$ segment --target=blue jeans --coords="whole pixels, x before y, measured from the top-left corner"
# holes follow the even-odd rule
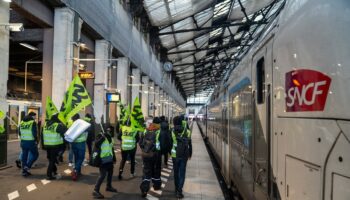
[[[69,146],[69,153],[68,157],[69,163],[73,163],[73,155],[74,157],[72,145],[71,143]]]
[[[174,168],[174,177],[175,187],[176,191],[182,193],[182,191],[184,184],[186,175],[186,171],[187,159],[173,158]]]
[[[22,154],[21,152],[22,169],[26,170],[31,168],[33,163],[37,160],[38,156],[39,156],[38,149],[34,141],[23,141],[22,143],[21,141]]]
[[[85,151],[86,149],[85,142],[74,143],[73,141],[72,145],[72,149],[74,156],[75,162],[74,169],[79,175],[81,172],[81,167],[83,162],[85,158]]]

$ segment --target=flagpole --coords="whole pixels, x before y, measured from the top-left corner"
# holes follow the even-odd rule
[[[11,123],[12,121],[13,125],[15,125],[18,129],[19,125],[14,121],[6,114],[6,119],[7,117],[10,121]]]
[[[94,111],[94,115],[96,119],[96,115],[98,115],[98,112],[97,112],[93,103],[91,103],[91,105]],[[102,124],[103,123],[100,123],[101,129],[103,134],[105,134]]]

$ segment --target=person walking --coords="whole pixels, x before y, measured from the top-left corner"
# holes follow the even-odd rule
[[[161,116],[160,118],[161,122],[160,127],[160,134],[159,138],[161,150],[161,155],[164,156],[164,165],[167,166],[168,161],[168,157],[171,152],[171,147],[172,149],[171,142],[171,133],[169,127],[169,125],[165,118],[165,116]]]
[[[159,137],[160,119],[157,117],[155,117],[152,123],[150,123],[145,132],[141,135],[139,143],[140,147],[142,151],[143,167],[143,173],[142,182],[140,186],[141,192],[141,197],[146,197],[148,192],[150,188],[150,183],[152,179],[153,185],[153,190],[161,190],[161,180],[160,176],[161,172],[161,159],[160,146]]]
[[[179,198],[184,198],[183,192],[183,188],[185,180],[186,174],[186,168],[187,162],[190,158],[191,160],[192,152],[191,131],[186,127],[188,126],[184,126],[182,118],[177,116],[178,117],[174,117],[173,122],[174,128],[172,132],[172,146],[171,155],[173,160],[174,168],[174,177],[175,189],[176,197]]]
[[[44,147],[47,151],[47,157],[49,161],[49,164],[47,170],[47,179],[50,180],[59,179],[61,176],[57,173],[57,169],[56,164],[59,151],[64,148],[64,134],[67,130],[66,126],[62,124],[62,123],[58,118],[58,114],[56,113],[48,120],[47,121],[44,126],[43,129],[42,139]]]
[[[92,118],[91,114],[87,113],[86,114],[84,120],[87,122],[91,124],[91,126],[86,130],[87,134],[87,138],[86,142],[89,155],[89,157],[88,161],[89,163],[92,157],[92,152],[93,142],[95,139],[95,124],[93,119]]]
[[[25,176],[31,175],[30,170],[32,166],[32,165],[37,159],[39,155],[37,145],[37,125],[35,121],[35,117],[36,115],[34,112],[30,112],[27,116],[26,115],[22,121],[21,121],[19,129],[19,134],[21,142],[21,147],[22,151],[21,155],[22,166],[21,164],[22,170],[22,176],[27,177]]]
[[[131,163],[131,177],[135,177],[135,164],[136,144],[137,144],[139,140],[139,136],[138,131],[133,129],[131,125],[130,119],[128,119],[126,123],[126,124],[121,127],[121,133],[119,133],[118,138],[121,142],[121,150],[122,158],[119,169],[119,175],[118,177],[120,181],[122,178],[123,171],[126,161],[129,156]]]
[[[71,174],[73,181],[76,181],[78,178],[78,176],[81,176],[81,167],[85,158],[86,145],[87,133],[86,131],[85,131],[71,143],[71,145],[74,157],[74,169]],[[73,121],[75,121],[79,119],[80,118],[79,114],[75,114],[72,118]]]
[[[105,198],[103,197],[105,196],[100,193],[100,189],[101,185],[107,175],[107,184],[106,191],[117,193],[117,189],[113,188],[112,186],[112,182],[114,163],[116,162],[116,158],[113,145],[114,145],[113,139],[111,134],[112,128],[113,127],[108,126],[104,129],[106,129],[106,133],[102,133],[102,132],[96,137],[95,146],[96,149],[99,149],[100,155],[99,154],[100,159],[99,172],[100,174],[95,185],[94,190],[92,194],[94,198],[101,199]]]

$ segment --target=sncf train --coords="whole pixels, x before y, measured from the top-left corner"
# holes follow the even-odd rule
[[[268,27],[241,60],[225,81],[216,88],[208,103],[200,112],[205,118],[198,123],[220,165],[222,173],[227,184],[236,187],[243,199],[251,200],[258,199],[307,200],[350,200],[350,0],[287,0],[284,8],[276,19]]]

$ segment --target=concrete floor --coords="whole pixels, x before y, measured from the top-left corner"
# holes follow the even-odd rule
[[[10,199],[26,199],[30,200],[51,199],[65,199],[63,200],[78,199],[84,200],[93,199],[91,194],[98,175],[98,168],[87,166],[83,167],[82,172],[84,175],[76,182],[72,181],[69,173],[72,169],[68,166],[66,157],[63,163],[58,166],[58,172],[62,174],[62,179],[49,182],[45,180],[47,167],[46,152],[40,150],[40,155],[35,167],[31,170],[32,176],[24,178],[20,175],[20,170],[15,166],[14,162],[17,158],[20,150],[18,141],[8,142],[8,164],[13,167],[0,171],[0,200]],[[205,200],[220,199],[224,199],[223,195],[213,169],[208,155],[196,124],[193,127],[193,147],[194,151],[192,159],[188,162],[186,180],[184,188],[185,199],[201,199]],[[117,177],[119,165],[121,158],[119,141],[116,147],[117,163],[114,169],[113,186],[120,192],[116,193],[105,192],[105,182],[101,188],[101,193],[105,195],[106,199],[130,199],[134,200],[143,199],[140,195],[139,185],[142,177],[142,162],[140,152],[137,153],[136,160],[138,163],[136,166],[136,177],[130,179],[130,165],[126,164],[124,171],[124,179],[119,181]],[[172,164],[170,161],[168,167],[163,167],[162,171],[163,187],[161,191],[150,191],[147,199],[154,199],[175,200],[174,187],[172,172]],[[64,155],[67,156],[67,151]]]

